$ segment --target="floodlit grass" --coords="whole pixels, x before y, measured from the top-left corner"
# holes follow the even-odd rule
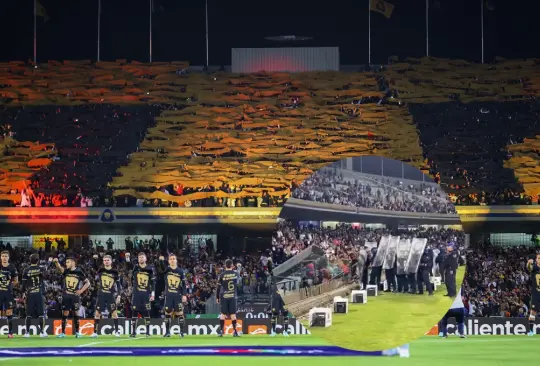
[[[450,307],[454,299],[444,296],[447,292],[444,285],[439,287],[433,296],[423,295],[399,294],[385,293],[380,296],[369,298],[367,304],[349,304],[349,314],[334,314],[332,327],[327,328],[313,327],[309,329],[313,336],[323,339],[334,345],[354,350],[375,351],[396,347],[421,337],[438,322]],[[464,278],[464,266],[458,270],[457,283],[459,289]],[[308,323],[303,323],[307,327]]]

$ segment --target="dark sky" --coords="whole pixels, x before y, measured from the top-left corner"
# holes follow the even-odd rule
[[[367,63],[368,17],[368,0],[350,0],[316,1],[298,0],[244,1],[208,0],[210,24],[210,65],[230,65],[230,49],[234,47],[257,47],[272,46],[263,37],[290,34],[315,37],[313,41],[295,45],[316,46],[340,46],[341,64],[363,64]],[[38,59],[42,61],[53,59],[96,59],[97,8],[98,0],[40,0],[50,16],[48,23],[38,18]],[[154,27],[154,61],[185,60],[196,66],[205,63],[205,31],[204,0],[155,0]],[[540,38],[540,27],[536,26],[540,6],[531,0],[519,1],[490,0],[494,10],[485,12],[485,59],[490,62],[496,54],[507,58],[540,57],[540,49],[533,40]],[[431,56],[459,58],[480,62],[481,54],[480,0],[430,0],[432,6],[430,16]],[[142,61],[148,61],[149,0],[102,0],[102,60],[113,60],[119,58]],[[372,12],[372,63],[385,63],[390,55],[420,57],[425,54],[425,0],[388,0],[396,6],[391,20]],[[31,59],[33,50],[33,0],[3,0],[0,17],[3,42],[0,52],[0,61]]]

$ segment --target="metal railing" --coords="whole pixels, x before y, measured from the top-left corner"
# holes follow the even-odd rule
[[[316,285],[309,286],[301,288],[295,291],[285,293],[283,299],[286,304],[290,304],[304,300],[308,298],[318,296],[330,292],[348,285],[352,284],[353,278],[352,276],[348,276],[336,279]]]
[[[313,244],[299,253],[278,266],[273,270],[273,275],[275,279],[280,279],[288,276],[284,276],[285,273],[290,271],[301,264],[313,255],[323,257],[325,252],[321,249]]]

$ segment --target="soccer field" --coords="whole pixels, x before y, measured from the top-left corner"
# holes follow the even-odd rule
[[[386,293],[382,296],[370,297],[367,304],[349,304],[349,314],[333,314],[332,326],[327,328],[317,327],[308,328],[313,336],[327,341],[333,345],[337,345],[347,348],[357,350],[373,351],[396,347],[422,336],[438,322],[450,306],[453,300],[443,296],[445,291],[440,288],[434,296]]]
[[[328,328],[314,327],[309,328],[312,335],[325,340],[331,344],[355,350],[374,351],[396,347],[422,336],[435,325],[437,324],[452,304],[455,299],[444,296],[447,292],[444,284],[437,289],[433,296],[423,295],[384,293],[376,297],[369,297],[367,304],[357,304],[349,303],[349,314],[333,314],[332,326]],[[463,266],[458,269],[457,276],[457,285],[459,289],[462,284],[465,270]],[[304,326],[308,327],[307,321]]]
[[[368,357],[364,356],[346,357],[309,357],[280,355],[268,356],[262,352],[257,356],[246,356],[237,353],[224,356],[165,356],[131,357],[127,356],[117,357],[80,357],[76,355],[85,352],[92,352],[102,348],[117,351],[129,351],[158,346],[162,350],[176,351],[183,350],[183,355],[198,347],[214,347],[223,349],[230,346],[244,346],[248,349],[257,346],[263,346],[267,349],[275,349],[279,347],[310,346],[314,349],[323,349],[327,345],[325,341],[312,336],[293,336],[288,338],[280,337],[272,338],[265,336],[246,336],[239,338],[230,337],[219,339],[212,336],[190,336],[182,339],[176,338],[164,339],[160,337],[144,338],[125,338],[101,337],[96,340],[88,338],[76,339],[72,337],[65,339],[16,338],[2,340],[2,351],[9,349],[16,352],[18,347],[26,353],[30,352],[29,348],[36,351],[60,347],[64,348],[69,347],[73,356],[29,358],[24,355],[13,355],[19,358],[0,358],[0,365],[19,366],[34,363],[47,366],[67,364],[85,365],[95,365],[103,362],[117,366],[155,365],[200,365],[206,362],[219,363],[232,363],[239,365],[273,366],[277,363],[281,366],[335,365],[356,362],[374,365],[431,365],[443,363],[447,366],[461,366],[468,363],[480,366],[529,363],[534,359],[540,343],[540,337],[510,336],[479,336],[466,339],[453,338],[445,339],[434,337],[422,337],[411,344],[411,357],[407,359],[395,357]]]

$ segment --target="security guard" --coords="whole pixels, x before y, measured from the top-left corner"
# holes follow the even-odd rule
[[[386,292],[397,292],[396,277],[397,261],[398,260],[394,259],[394,264],[392,268],[386,269],[385,270],[385,275],[387,284],[387,288]],[[395,253],[394,256],[396,256]]]
[[[449,244],[447,247],[447,254],[445,257],[444,265],[443,265],[445,273],[444,275],[445,279],[445,283],[448,293],[444,296],[457,297],[456,273],[459,265],[459,255],[453,244]]]
[[[421,257],[419,267],[417,273],[417,278],[418,294],[423,294],[424,290],[424,284],[426,287],[429,295],[432,296],[433,294],[433,286],[429,279],[429,276],[433,266],[434,255],[432,250],[430,247],[426,247]]]
[[[438,272],[433,275],[440,276],[441,276],[441,281],[444,282],[444,270],[443,266],[444,258],[444,250],[440,250],[435,260],[435,262],[437,265]]]
[[[403,273],[399,272],[401,274],[397,274],[397,286],[398,290],[396,290],[400,293],[405,293],[409,291],[409,288],[407,279],[407,275],[404,271]],[[398,257],[396,261],[397,265],[397,268],[401,268],[405,270],[407,269],[405,268],[406,262],[406,258],[402,258]]]
[[[376,285],[378,289],[381,280],[382,266],[376,266],[378,267],[372,267],[371,269],[369,285]],[[371,252],[372,256],[371,263],[372,261],[372,264],[376,257],[378,248],[373,248]]]
[[[416,294],[417,284],[417,272],[408,272],[407,276],[407,280],[409,288],[409,293],[412,294]],[[421,259],[421,254],[414,252],[413,251],[411,258],[411,262],[414,263],[419,263]],[[409,267],[408,270],[410,270]]]

